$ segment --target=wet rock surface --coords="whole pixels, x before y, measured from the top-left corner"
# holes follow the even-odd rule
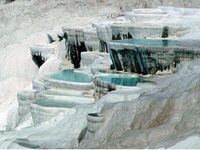
[[[141,74],[154,74],[158,71],[170,70],[174,71],[175,70],[178,63],[185,60],[192,60],[199,59],[200,57],[200,53],[199,48],[187,47],[182,47],[176,44],[172,45],[169,43],[173,41],[163,40],[141,40],[141,43],[147,41],[151,44],[148,46],[144,45],[137,45],[137,41],[135,44],[133,40],[127,40],[123,42],[120,41],[119,43],[114,41],[110,43],[110,52],[112,60],[114,65],[117,70],[122,71],[133,72]],[[160,43],[160,45],[155,45],[155,42]],[[176,41],[173,42],[176,43]]]
[[[63,38],[65,41],[65,48],[67,52],[66,58],[67,57],[70,61],[71,59],[71,62],[74,66],[74,68],[80,68],[81,58],[81,54],[82,52],[93,51],[97,50],[98,44],[98,40],[97,35],[95,30],[91,28],[91,29],[84,30],[83,28],[72,29],[68,28],[63,28]]]

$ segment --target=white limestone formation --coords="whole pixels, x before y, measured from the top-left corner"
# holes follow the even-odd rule
[[[92,64],[94,63],[96,59],[98,59],[100,54],[97,52],[82,52],[81,55],[81,69],[90,69]]]
[[[185,62],[178,65],[175,74],[144,76],[149,81],[139,84],[135,87],[127,87],[117,86],[116,90],[110,91],[100,99],[95,100],[93,79],[94,75],[100,75],[104,72],[108,73],[112,67],[113,56],[103,52],[110,52],[114,46],[109,44],[112,40],[133,39],[139,38],[144,39],[163,39],[181,41],[184,47],[193,49],[192,55],[180,53],[193,61],[193,56],[199,53],[200,23],[199,19],[200,9],[195,9],[158,6],[167,5],[198,7],[200,3],[194,0],[189,1],[171,0],[164,1],[158,0],[125,0],[120,2],[116,0],[103,1],[81,0],[75,1],[71,0],[63,1],[42,1],[34,0],[28,1],[16,0],[12,3],[4,4],[4,0],[0,4],[0,92],[0,137],[0,147],[5,149],[12,148],[43,148],[47,149],[56,148],[161,148],[199,148],[199,107],[199,81],[200,65],[199,61]],[[52,73],[62,70],[80,68],[74,71],[87,74],[91,77],[92,81],[88,83],[80,83],[51,78]],[[33,53],[39,53],[39,68],[31,61],[30,46]],[[138,9],[132,9],[139,7],[154,7],[158,8]],[[128,63],[122,60],[122,56],[118,55],[121,64]],[[46,47],[33,45],[46,45]],[[170,55],[173,49],[169,49]],[[115,47],[122,47],[123,44]]]
[[[178,141],[180,137],[184,138],[191,134],[199,133],[199,118],[198,120],[199,101],[198,97],[199,81],[199,61],[191,62],[183,63],[179,66],[185,66],[178,69],[177,73],[168,77],[153,80],[156,82],[156,83],[154,88],[147,89],[140,97],[130,102],[122,103],[118,103],[109,107],[103,109],[101,113],[105,119],[104,124],[97,130],[93,136],[89,136],[84,139],[81,144],[81,148],[87,148],[158,148],[163,146],[163,144],[165,148],[174,147],[170,144],[176,144],[171,142],[170,143],[171,137]],[[184,145],[180,148],[185,148]]]

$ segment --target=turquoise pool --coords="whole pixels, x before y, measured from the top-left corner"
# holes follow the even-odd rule
[[[170,47],[177,46],[177,41],[173,40],[161,39],[129,39],[127,40],[121,40],[113,41],[113,43],[121,43],[125,44],[124,43],[136,45],[146,46],[159,47]]]
[[[97,78],[97,80],[108,83],[117,85],[128,86],[136,86],[138,82],[139,83],[144,82],[144,80],[140,78],[126,75],[110,75],[106,76],[101,76]]]
[[[34,103],[35,104],[46,107],[52,107],[67,108],[72,108],[78,105],[80,105],[80,103],[65,101],[60,100],[56,100],[45,97],[41,97],[37,99]]]
[[[75,72],[72,70],[62,70],[64,71],[59,71],[51,75],[51,78],[57,80],[67,81],[72,82],[85,83],[89,83],[91,82],[91,78],[87,75],[82,73],[76,72]]]

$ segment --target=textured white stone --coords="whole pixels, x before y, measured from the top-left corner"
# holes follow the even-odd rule
[[[99,56],[99,53],[95,52],[82,52],[81,55],[81,69],[90,69],[90,67],[95,61]]]
[[[39,0],[26,1],[16,0],[15,2],[5,5],[3,0],[0,3],[0,49],[1,53],[0,58],[0,107],[1,129],[5,128],[8,111],[12,108],[9,117],[12,125],[15,124],[16,114],[16,93],[30,83],[31,79],[36,74],[37,68],[32,61],[29,49],[33,44],[47,44],[46,34],[54,30],[53,28],[61,29],[61,26],[69,26],[73,27],[76,24],[83,26],[93,23],[98,22],[103,19],[107,18],[107,20],[115,18],[125,10],[129,10],[136,7],[166,5],[193,6],[198,7],[200,2],[193,0],[189,3],[184,0],[170,0],[164,1],[152,0],[138,1],[132,0],[120,1],[116,0],[102,1],[81,0],[75,1],[71,0],[67,1],[38,1]],[[25,148],[25,145],[30,145],[40,148],[76,148],[78,145],[78,137],[82,129],[86,127],[86,117],[87,113],[97,112],[97,104],[94,109],[90,106],[78,109],[76,113],[71,116],[60,115],[62,119],[57,122],[48,123],[36,127],[23,129],[20,131],[0,132],[0,148]],[[177,32],[174,38],[180,37],[187,38],[199,39],[199,14],[197,10],[170,8],[162,7],[164,8],[153,9],[149,12],[157,14],[168,11],[168,16],[158,21],[153,21],[145,20],[141,17],[136,19],[143,19],[143,23],[138,25],[145,25],[149,26],[160,25],[167,25],[188,28],[187,30]],[[198,91],[198,77],[199,64],[195,62],[194,68],[190,66],[183,67],[185,70],[180,71],[175,78],[170,78],[164,81],[160,80],[157,85],[147,87],[150,96],[153,93],[162,93],[166,90],[166,96],[174,95],[179,93],[183,87],[187,87],[184,92],[194,86]],[[134,135],[135,140],[126,140],[122,145],[128,146],[132,141],[142,144],[146,141],[147,133],[150,140],[153,137],[158,137],[166,132],[162,130],[171,129],[172,126],[161,126],[161,128],[151,133],[141,130],[141,134],[135,133],[128,135]],[[93,68],[109,68],[110,62],[110,57],[102,57],[93,63]],[[41,73],[48,71],[52,71],[56,70],[59,63],[56,59],[52,59],[51,62],[41,67]],[[99,35],[100,39],[104,39],[109,42],[111,36],[109,26],[107,29],[103,28]],[[64,59],[66,52],[62,49],[57,51],[56,51],[59,61]],[[125,122],[126,126],[126,120],[121,121],[118,117],[122,115],[120,113],[114,114],[116,118],[113,123]],[[122,101],[126,100],[125,95],[118,94],[121,98],[115,100],[109,99],[113,102]],[[121,125],[116,131],[113,136],[116,137],[123,132]],[[185,130],[184,126],[191,127],[191,123],[186,122],[177,127]],[[135,99],[138,95],[130,92],[128,100]],[[178,80],[182,74],[188,74],[188,82],[186,79]],[[189,99],[195,104],[195,97],[199,94],[193,94]],[[40,88],[44,86],[35,80],[35,87]],[[193,103],[185,102],[183,105],[189,107]],[[183,118],[193,118],[192,115],[187,115]],[[140,108],[143,109],[148,108],[148,104]],[[198,122],[197,117],[190,122]],[[114,130],[110,123],[110,133]],[[191,72],[197,73],[197,76],[189,74]],[[139,13],[146,13],[150,10],[145,11],[143,10]],[[197,142],[198,138],[193,138],[193,141]],[[168,130],[166,133],[172,132],[172,130]],[[55,60],[55,67],[52,65]],[[167,97],[161,97],[162,100]],[[178,113],[176,118],[179,119]],[[123,22],[122,18],[119,22]],[[113,20],[109,24],[113,24]],[[60,32],[56,30],[56,34]],[[192,86],[189,82],[193,82]],[[65,43],[62,43],[62,48]],[[154,87],[159,85],[159,88]],[[116,111],[121,110],[116,108]],[[185,81],[187,82],[181,85]]]
[[[132,101],[118,103],[108,106],[104,105],[103,111],[101,112],[106,119],[103,125],[97,130],[93,136],[89,136],[84,139],[80,145],[80,148],[152,148],[166,147],[173,147],[172,145],[176,145],[175,147],[184,148],[184,144],[176,144],[179,140],[180,137],[185,139],[195,133],[198,135],[199,131],[199,107],[200,109],[199,100],[199,84],[200,80],[199,75],[199,61],[195,61],[191,62],[183,62],[178,66],[176,74],[165,77],[161,77],[154,80],[154,87],[144,89],[141,91],[137,91],[141,94],[139,97],[132,95]],[[199,145],[196,138],[194,138],[195,141],[186,147],[191,147],[198,148]],[[190,139],[181,141],[186,144]],[[170,141],[173,137],[174,142]],[[105,97],[110,95],[108,93]]]

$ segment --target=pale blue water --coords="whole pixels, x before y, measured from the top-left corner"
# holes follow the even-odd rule
[[[113,41],[115,44],[115,42],[120,43],[124,43],[136,45],[146,46],[159,47],[170,47],[177,46],[177,41],[173,40],[167,40],[151,39],[126,39],[128,40],[123,40]]]
[[[75,72],[72,70],[62,70],[64,71],[59,71],[51,75],[52,80],[53,79],[67,81],[73,82],[86,83],[90,83],[91,81],[90,77],[88,75],[81,73]]]
[[[138,82],[139,83],[144,82],[144,80],[140,78],[136,77],[134,77],[126,75],[110,75],[106,76],[102,76],[97,78],[99,80],[107,83],[119,85],[126,86],[136,86]]]
[[[56,100],[45,97],[41,97],[37,99],[34,103],[35,104],[37,104],[41,106],[48,107],[52,107],[67,108],[72,108],[78,105],[81,105],[78,103],[66,101]]]

